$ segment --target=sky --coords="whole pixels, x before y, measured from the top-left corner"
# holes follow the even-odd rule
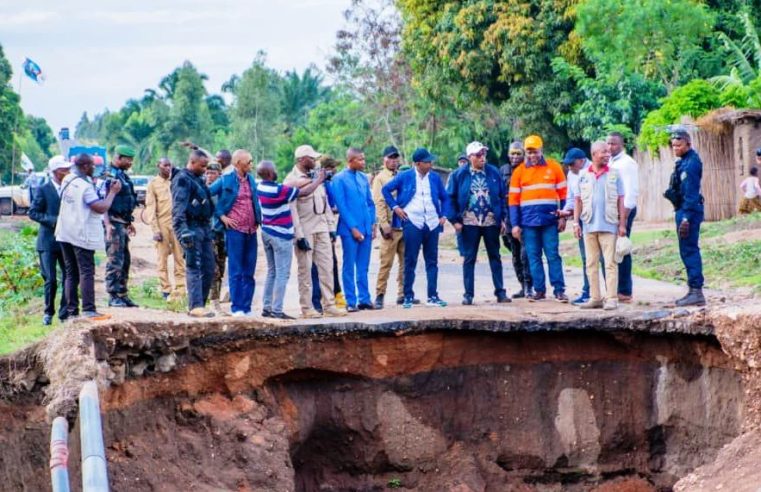
[[[127,99],[141,97],[145,88],[156,88],[161,78],[188,59],[209,78],[205,85],[210,93],[219,93],[221,85],[233,74],[239,74],[249,66],[260,49],[267,52],[268,65],[281,71],[292,69],[302,70],[312,63],[323,69],[334,44],[336,31],[344,26],[343,11],[349,7],[351,0],[135,0],[128,1],[94,0],[0,0],[0,42],[14,70],[13,88],[17,91],[23,60],[28,57],[38,63],[46,76],[45,84],[39,85],[24,76],[21,82],[22,107],[26,113],[45,117],[56,135],[61,127],[67,126],[73,130],[85,110],[91,116],[107,108],[117,111]]]

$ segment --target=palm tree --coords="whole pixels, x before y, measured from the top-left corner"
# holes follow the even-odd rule
[[[744,11],[738,14],[745,31],[742,39],[739,43],[731,39],[724,33],[719,33],[718,35],[728,53],[730,70],[729,74],[714,77],[710,80],[722,90],[734,86],[744,86],[761,76],[761,43],[758,32],[748,12]]]
[[[282,107],[287,125],[286,133],[291,133],[294,128],[305,124],[307,115],[311,109],[324,100],[329,95],[329,89],[323,85],[323,76],[316,67],[312,65],[305,69],[301,75],[294,71],[286,71],[282,82],[283,92]]]

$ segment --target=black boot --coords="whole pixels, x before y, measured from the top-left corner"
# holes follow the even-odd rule
[[[693,306],[704,306],[706,302],[701,288],[690,288],[688,294],[684,297],[680,299],[675,302],[676,306],[680,307]]]

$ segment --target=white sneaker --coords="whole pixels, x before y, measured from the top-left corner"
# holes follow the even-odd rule
[[[242,311],[236,311],[232,313],[232,317],[246,317],[246,313]]]
[[[605,310],[616,310],[618,307],[618,300],[616,299],[606,299],[604,303],[603,308]]]

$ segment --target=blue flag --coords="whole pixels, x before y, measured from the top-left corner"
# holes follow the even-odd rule
[[[37,83],[41,83],[45,80],[45,76],[42,71],[38,64],[28,58],[26,58],[23,64],[23,68],[26,75]]]

